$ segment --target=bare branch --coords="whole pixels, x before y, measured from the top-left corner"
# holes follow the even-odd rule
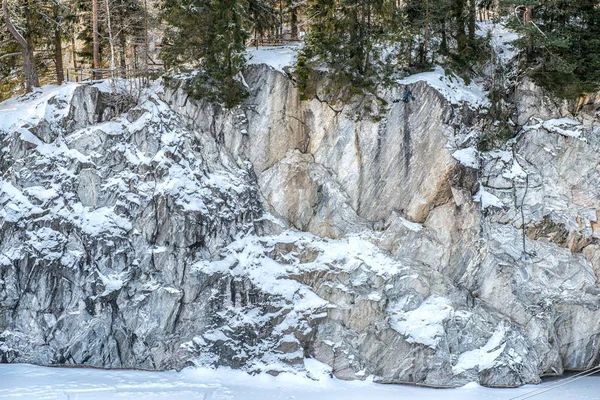
[[[0,60],[11,57],[22,55],[22,53],[20,52],[13,52],[15,53],[11,53],[5,54],[0,56]]]

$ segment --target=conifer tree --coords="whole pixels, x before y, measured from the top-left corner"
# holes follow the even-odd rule
[[[390,45],[396,30],[397,12],[394,0],[308,0],[307,16],[309,32],[305,40],[306,44],[299,56],[296,70],[300,87],[308,96],[309,92],[309,81],[314,80],[318,67],[324,67],[330,71],[331,89],[336,91],[343,87],[349,87],[359,91],[369,90],[375,83],[373,78],[381,71],[382,65],[381,51],[384,45]]]
[[[248,9],[247,14],[250,25],[254,35],[254,43],[257,47],[259,45],[259,41],[264,35],[278,26],[279,22],[279,14],[275,7],[273,0],[248,0]]]
[[[191,81],[188,88],[191,94],[221,103],[228,107],[238,104],[244,99],[248,92],[238,78],[245,65],[245,43],[249,36],[246,27],[248,22],[246,1],[232,0],[164,0],[161,7],[161,19],[169,25],[165,31],[163,58],[167,68],[183,67],[200,70]]]
[[[32,7],[32,0],[27,0],[25,7],[15,8],[21,15],[12,14],[8,4],[8,0],[2,0],[2,7],[3,15],[7,30],[9,31],[15,41],[19,44],[23,61],[23,65],[26,91],[31,92],[34,87],[40,87],[36,62],[34,54],[34,26],[35,14]],[[15,23],[15,16],[23,20],[22,28],[20,30]]]
[[[514,12],[512,27],[524,35],[515,43],[522,50],[524,66],[534,81],[550,90],[558,96],[565,98],[574,98],[598,90],[600,86],[600,7],[597,0],[564,1],[560,0],[504,0],[502,4]]]

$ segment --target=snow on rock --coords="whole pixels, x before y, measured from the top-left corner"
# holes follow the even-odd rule
[[[54,85],[47,85],[42,88],[37,88],[34,92],[21,96],[10,99],[0,103],[0,133],[7,133],[26,124],[34,126],[43,121],[48,123],[54,125],[65,117],[70,112],[67,106],[70,101],[74,91],[78,84],[74,83],[68,83],[60,86]]]
[[[104,287],[104,292],[99,296],[106,296],[111,293],[118,291],[125,285],[127,273],[122,273],[116,274],[114,273],[107,275],[102,274],[100,271],[97,271],[98,275],[99,276]]]
[[[451,103],[456,105],[466,103],[475,108],[489,106],[489,100],[483,87],[474,81],[467,85],[462,78],[454,75],[446,74],[446,72],[441,66],[436,66],[433,71],[420,73],[406,77],[397,83],[407,85],[422,81],[424,81],[440,93]]]
[[[278,71],[284,73],[284,67],[291,67],[295,64],[299,47],[299,45],[287,45],[285,46],[261,46],[257,48],[249,48],[247,52],[247,59],[249,64],[265,64]]]
[[[553,119],[544,121],[542,125],[544,129],[550,132],[559,134],[568,137],[573,137],[578,138],[582,136],[583,130],[583,125],[579,122],[569,118],[560,118],[558,119]]]
[[[478,169],[458,168],[450,150],[475,141],[476,136],[456,138],[457,127],[481,123],[467,107],[452,107],[429,83],[455,103],[485,99],[455,78],[445,77],[441,69],[412,78],[420,103],[391,103],[384,120],[356,119],[357,104],[338,112],[320,101],[301,102],[291,80],[267,66],[250,68],[244,74],[252,95],[243,106],[227,111],[190,98],[183,91],[154,85],[140,94],[140,103],[119,116],[111,108],[112,85],[77,85],[70,103],[48,99],[56,125],[34,117],[14,122],[0,136],[0,227],[0,308],[7,311],[0,337],[0,358],[7,361],[156,369],[182,368],[187,365],[226,366],[254,373],[312,375],[321,373],[304,361],[306,355],[327,364],[336,378],[411,383],[436,386],[459,386],[473,381],[492,386],[516,386],[538,381],[542,374],[585,368],[597,357],[598,309],[595,235],[599,200],[596,142],[574,141],[565,147],[563,138],[534,125],[497,152],[457,154],[464,162],[479,158]],[[482,212],[470,202],[480,180],[476,199],[483,208],[503,207],[495,212]],[[499,324],[506,332],[499,345],[503,350],[493,363],[486,362],[496,355]],[[407,88],[397,85],[386,96],[397,99]]]
[[[484,21],[478,22],[476,32],[477,36],[484,38],[491,37],[491,42],[490,43],[497,57],[504,63],[508,63],[518,55],[518,49],[513,44],[514,41],[520,38],[520,34],[506,27],[504,23],[500,22]]]
[[[527,177],[527,174],[521,166],[516,160],[513,160],[513,161],[512,165],[510,169],[506,169],[504,173],[502,175],[504,178],[512,180],[517,179],[523,179]]]
[[[419,307],[411,311],[400,313],[395,307],[403,303],[402,301],[389,309],[392,315],[390,319],[390,325],[393,329],[406,336],[409,343],[420,343],[432,348],[436,348],[437,344],[444,336],[445,332],[443,322],[451,316],[454,310],[448,299],[436,296],[431,296],[424,301]]]
[[[492,207],[498,208],[502,208],[503,204],[501,200],[497,197],[488,191],[484,189],[483,185],[481,185],[479,190],[473,197],[473,201],[480,203],[482,208],[485,209]]]
[[[472,168],[476,169],[479,167],[478,150],[474,147],[468,147],[470,148],[460,149],[455,151],[452,156],[463,165]]]
[[[483,370],[492,366],[496,360],[503,352],[506,346],[504,340],[506,332],[506,328],[503,323],[500,323],[488,341],[483,347],[462,353],[457,362],[452,368],[453,374],[460,374],[466,371],[474,368],[478,368],[478,370]]]
[[[34,214],[42,213],[43,209],[33,204],[28,197],[12,184],[10,182],[0,178],[0,204],[4,204],[0,211],[0,215],[6,222],[16,222],[24,216]]]

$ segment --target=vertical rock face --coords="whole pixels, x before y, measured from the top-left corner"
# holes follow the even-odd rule
[[[473,147],[481,128],[477,112],[452,103],[424,81],[409,85],[417,100],[406,103],[400,101],[406,89],[401,84],[380,94],[387,105],[368,97],[350,105],[332,105],[320,100],[302,101],[290,78],[265,66],[252,66],[244,77],[252,94],[244,105],[229,111],[189,98],[182,89],[156,87],[142,95],[137,106],[118,116],[113,92],[97,86],[68,86],[0,105],[0,112],[9,117],[1,124],[0,255],[0,357],[2,361],[165,369],[193,364],[230,366],[251,371],[303,371],[303,358],[312,357],[329,364],[339,379],[363,379],[372,374],[380,382],[456,386],[475,380],[487,386],[513,386],[538,382],[541,376],[588,368],[598,362],[600,325],[600,224],[600,131],[590,119],[583,124],[537,108],[543,98],[533,86],[523,86],[516,104],[525,129],[502,149],[479,155]],[[45,111],[24,122],[15,117],[18,107]]]

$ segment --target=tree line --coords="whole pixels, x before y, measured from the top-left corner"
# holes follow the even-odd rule
[[[97,70],[96,77],[100,77],[100,70],[107,69],[126,71],[127,67],[140,62],[141,55],[133,54],[138,47],[145,54],[142,44],[147,33],[147,0],[2,0],[2,19],[4,23],[0,32],[0,76],[3,82],[9,89],[22,84],[27,93],[40,85],[40,77],[49,75],[49,71],[53,71],[53,77],[48,80],[61,84],[65,79],[65,60],[69,58],[72,69],[87,68]]]
[[[227,0],[2,0],[3,28],[0,33],[0,74],[7,76],[17,70],[27,90],[39,85],[38,71],[55,67],[57,82],[61,83],[66,46],[70,49],[73,67],[84,65],[94,69],[125,69],[148,62],[148,30],[160,31],[161,60],[169,71],[196,71],[188,83],[190,93],[230,107],[241,102],[247,94],[240,74],[246,66],[245,52],[248,46],[287,40],[302,40],[304,44],[300,50],[294,76],[304,96],[309,98],[325,81],[329,91],[353,94],[372,91],[374,87],[402,75],[426,70],[433,65],[442,65],[468,79],[478,75],[491,55],[488,39],[479,28],[478,19],[501,18],[521,35],[515,44],[519,48],[518,69],[558,96],[572,98],[598,90],[600,81],[600,0]]]

